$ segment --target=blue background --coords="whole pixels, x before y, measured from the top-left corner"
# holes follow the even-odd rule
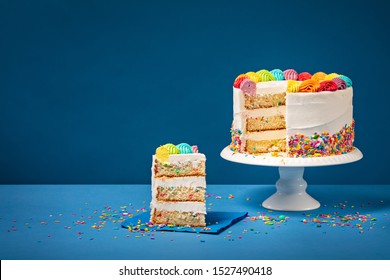
[[[232,119],[232,82],[239,73],[250,71],[294,68],[299,72],[337,72],[349,76],[354,82],[354,115],[356,122],[356,145],[364,154],[364,160],[349,165],[309,169],[305,174],[309,182],[317,184],[385,184],[390,182],[385,172],[390,154],[387,142],[389,138],[387,107],[389,103],[388,83],[389,47],[389,19],[381,2],[353,1],[327,1],[321,4],[314,1],[186,1],[56,1],[0,1],[0,184],[29,183],[110,183],[150,183],[151,156],[159,145],[169,142],[197,144],[207,158],[207,183],[220,184],[256,184],[273,183],[278,176],[276,168],[249,166],[226,162],[218,154],[230,141],[229,131]]]

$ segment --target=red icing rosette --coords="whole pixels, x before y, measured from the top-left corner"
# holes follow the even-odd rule
[[[310,79],[312,76],[310,73],[306,72],[303,72],[299,74],[298,77],[298,81],[302,81]]]
[[[256,83],[252,80],[247,78],[243,80],[240,85],[240,89],[246,94],[254,96],[256,92]]]
[[[243,80],[247,79],[249,77],[243,76],[239,77],[234,81],[234,88],[240,88],[240,86]]]
[[[343,90],[347,88],[347,84],[346,84],[345,80],[344,80],[341,78],[336,77],[331,80],[337,84],[337,89],[339,90]]]
[[[330,80],[327,80],[320,82],[320,86],[318,90],[319,91],[336,91],[338,88],[338,86],[334,81]]]
[[[284,74],[285,80],[297,80],[298,76],[297,70],[296,72],[294,69],[288,69],[283,72]]]

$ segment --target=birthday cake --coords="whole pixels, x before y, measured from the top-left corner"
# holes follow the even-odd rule
[[[206,226],[205,219],[206,212],[205,197],[206,181],[205,164],[206,158],[204,154],[198,152],[197,146],[191,146],[185,142],[178,145],[166,144],[157,148],[154,156],[153,154],[152,173],[152,200],[150,205],[151,213],[150,223],[164,225],[185,226],[202,227]]]
[[[299,73],[293,69],[282,70],[276,69],[271,71],[263,70],[239,75],[235,80],[233,86],[233,121],[231,129],[231,143],[228,147],[235,153],[244,153],[256,155],[263,155],[293,157],[320,157],[344,154],[353,151],[354,133],[353,107],[352,102],[353,95],[352,82],[347,76],[335,73],[327,74],[323,72],[319,72],[312,74],[305,72]]]

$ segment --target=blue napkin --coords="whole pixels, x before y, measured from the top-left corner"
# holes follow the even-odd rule
[[[168,231],[185,232],[202,233],[217,234],[221,232],[232,225],[245,218],[248,214],[248,212],[209,212],[206,216],[206,227],[196,227],[174,226],[153,226],[153,229],[160,231]],[[128,219],[122,222],[121,226],[125,228],[132,227],[137,227],[137,230],[145,230],[146,228],[150,229],[149,218],[150,220],[150,212],[145,212],[141,214]]]

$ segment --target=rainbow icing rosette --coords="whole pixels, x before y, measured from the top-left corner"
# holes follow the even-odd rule
[[[274,69],[269,72],[273,75],[276,80],[281,81],[279,80],[284,80],[284,74],[282,70],[278,69]]]
[[[320,83],[316,80],[312,79],[309,79],[302,82],[299,87],[299,92],[317,92],[320,87]]]
[[[170,155],[179,154],[187,154],[198,153],[198,148],[196,145],[192,146],[186,143],[181,143],[177,145],[172,144],[168,143],[157,148],[155,154],[156,158],[162,162],[164,163],[168,163],[169,161],[169,157]]]
[[[345,80],[341,79],[343,78],[335,77],[337,78],[333,78],[332,81],[335,82],[338,88],[338,90],[343,90],[347,88],[347,84],[346,84]]]
[[[247,77],[256,83],[261,82],[262,80],[260,76],[261,75],[256,74],[258,73],[252,72],[248,72],[244,75],[247,75]]]
[[[296,70],[292,69],[288,69],[284,71],[284,76],[285,80],[297,80],[298,78],[298,74]]]
[[[352,85],[352,80],[346,76],[344,75],[339,75],[341,76],[337,76],[342,79],[346,82],[347,87],[351,87]]]
[[[263,69],[257,72],[256,72],[260,77],[262,82],[263,80],[263,82],[270,81],[274,81],[275,79],[275,78],[272,74],[272,73],[267,70]]]
[[[313,74],[312,79],[319,81],[325,80],[325,78],[327,74],[323,72],[315,72],[317,73]]]
[[[180,143],[182,144],[178,144],[177,146],[178,150],[179,148],[180,154],[189,154],[193,153],[192,147],[189,144],[185,143]]]
[[[256,89],[256,84],[253,80],[249,79],[245,79],[241,82],[240,87],[240,88],[244,93],[252,96],[255,95]]]
[[[300,92],[312,92],[331,91],[342,90],[352,86],[352,81],[349,77],[335,73],[327,74],[323,72],[317,72],[312,75],[308,72],[302,72],[299,74],[295,69],[288,69],[284,71],[280,69],[274,69],[270,71],[263,69],[256,72],[251,71],[236,77],[233,86],[242,90],[246,95],[253,96],[256,94],[256,84],[259,83],[271,81],[280,81],[287,80],[287,92],[293,93]]]
[[[294,93],[299,92],[300,85],[301,83],[299,81],[289,80],[287,84],[287,92],[289,92]]]

